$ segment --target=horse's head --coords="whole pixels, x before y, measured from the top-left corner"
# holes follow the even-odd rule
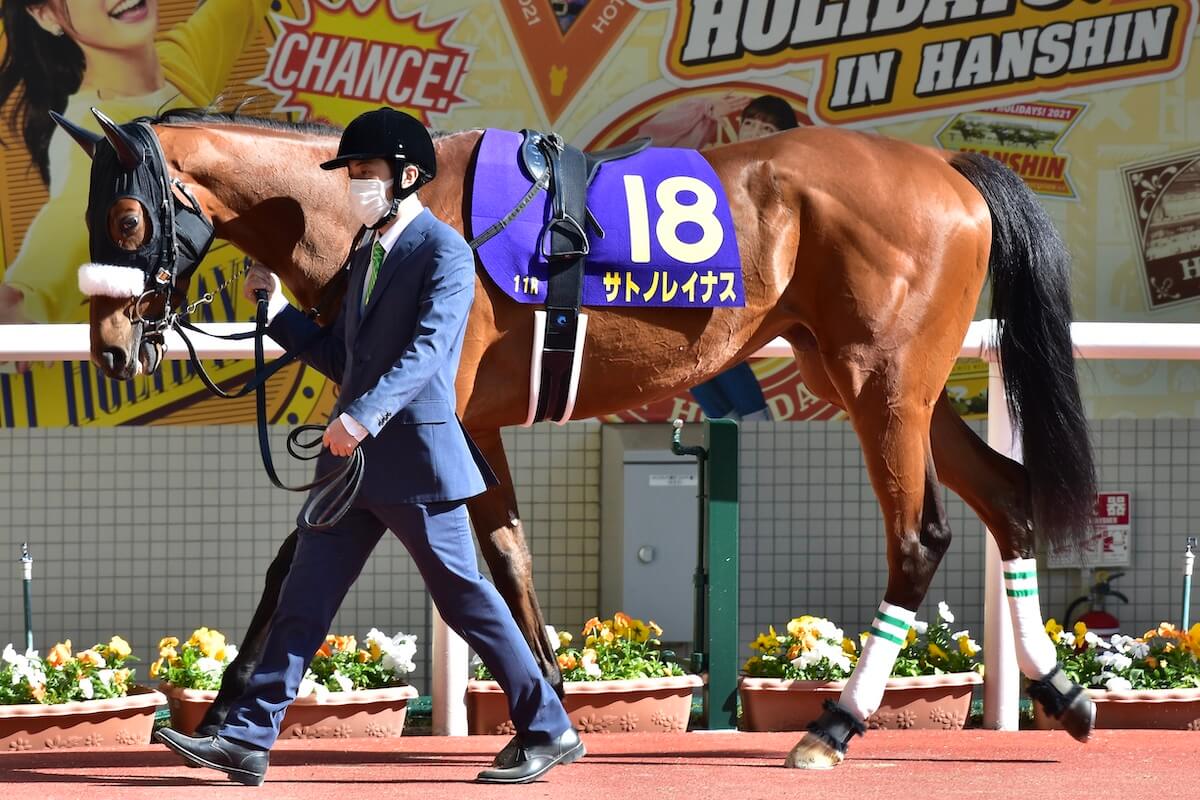
[[[79,268],[79,286],[90,299],[91,353],[93,362],[112,379],[127,379],[141,371],[152,373],[162,363],[163,335],[184,298],[188,279],[205,255],[213,239],[213,225],[187,187],[172,176],[157,135],[149,124],[141,120],[121,125],[92,109],[105,135],[101,137],[55,114],[54,119],[93,158],[87,214],[91,262]]]

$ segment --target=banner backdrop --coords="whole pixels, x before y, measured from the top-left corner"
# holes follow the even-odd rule
[[[706,148],[796,125],[847,125],[946,149],[982,152],[1006,162],[1038,195],[1073,252],[1075,313],[1080,320],[1195,322],[1200,293],[1200,73],[1189,57],[1196,32],[1197,0],[542,0],[437,0],[134,0],[116,5],[96,0],[63,4],[0,0],[8,29],[0,43],[0,175],[0,322],[86,322],[87,306],[74,281],[77,267],[88,259],[84,223],[89,164],[85,155],[47,120],[50,108],[95,131],[92,105],[120,121],[178,106],[201,106],[343,125],[359,113],[385,104],[403,109],[441,130],[477,127],[555,129],[576,145],[593,149],[648,135],[659,146]],[[5,426],[249,422],[253,403],[212,400],[188,366],[173,361],[157,376],[116,384],[82,363],[0,367],[0,419]],[[1188,362],[1090,362],[1081,368],[1089,412],[1093,417],[1200,416],[1200,365]],[[770,358],[751,363],[775,419],[825,420],[842,415],[806,389],[791,359]],[[192,298],[215,292],[202,321],[247,320],[253,312],[236,283],[245,256],[219,241],[192,281]],[[270,414],[280,424],[324,420],[336,390],[311,370],[295,366],[270,383]],[[951,377],[950,396],[964,416],[981,416],[986,408],[986,365],[963,359]],[[609,417],[613,421],[699,419],[700,409],[687,392]],[[247,377],[249,362],[216,362],[209,366],[216,378],[234,385]]]

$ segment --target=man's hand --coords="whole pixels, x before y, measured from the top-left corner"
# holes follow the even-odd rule
[[[243,285],[243,295],[251,302],[256,302],[255,291],[264,289],[268,294],[268,321],[274,318],[288,303],[282,292],[278,277],[265,266],[255,261],[247,271]]]
[[[335,419],[325,430],[323,437],[323,443],[333,455],[340,457],[349,457],[359,445],[359,441],[349,433],[340,419]]]

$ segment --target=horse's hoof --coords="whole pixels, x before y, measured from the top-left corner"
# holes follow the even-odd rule
[[[1054,669],[1044,678],[1030,682],[1028,693],[1033,700],[1039,703],[1048,715],[1058,720],[1064,729],[1079,742],[1088,742],[1094,725],[1096,713],[1095,704],[1084,689],[1072,681],[1062,670],[1060,665],[1056,665]]]
[[[844,760],[844,754],[840,752],[817,736],[810,732],[806,734],[787,756],[784,766],[788,768],[821,770],[834,768]]]
[[[1073,738],[1082,743],[1086,743],[1090,738],[1094,727],[1096,712],[1096,707],[1094,702],[1085,692],[1078,695],[1071,704],[1064,712],[1060,720],[1063,727]]]

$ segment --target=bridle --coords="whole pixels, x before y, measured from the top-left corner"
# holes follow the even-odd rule
[[[218,397],[235,400],[254,392],[260,454],[269,479],[276,488],[297,492],[312,490],[301,511],[300,524],[314,530],[330,529],[346,514],[361,488],[366,458],[360,447],[334,469],[305,484],[290,487],[280,480],[271,458],[265,390],[268,379],[294,361],[312,342],[267,364],[263,347],[267,324],[267,293],[258,292],[254,331],[228,335],[209,334],[186,319],[199,305],[212,302],[212,293],[177,311],[173,301],[184,294],[179,284],[190,279],[208,251],[214,237],[214,227],[194,195],[182,181],[170,175],[160,141],[150,124],[140,120],[122,127],[93,109],[106,137],[98,137],[56,115],[56,121],[94,158],[87,220],[103,220],[103,224],[90,225],[90,247],[93,263],[80,267],[80,287],[84,294],[131,298],[127,312],[139,344],[148,343],[166,350],[165,332],[173,329],[185,343],[193,367],[205,386]],[[255,368],[253,377],[236,392],[225,392],[205,371],[187,331],[229,340],[254,339]],[[123,197],[137,200],[152,219],[148,239],[133,250],[125,250],[112,241],[108,227],[108,210]],[[288,432],[288,453],[301,460],[313,460],[321,454],[324,425],[302,425]],[[161,298],[162,314],[147,314]]]

